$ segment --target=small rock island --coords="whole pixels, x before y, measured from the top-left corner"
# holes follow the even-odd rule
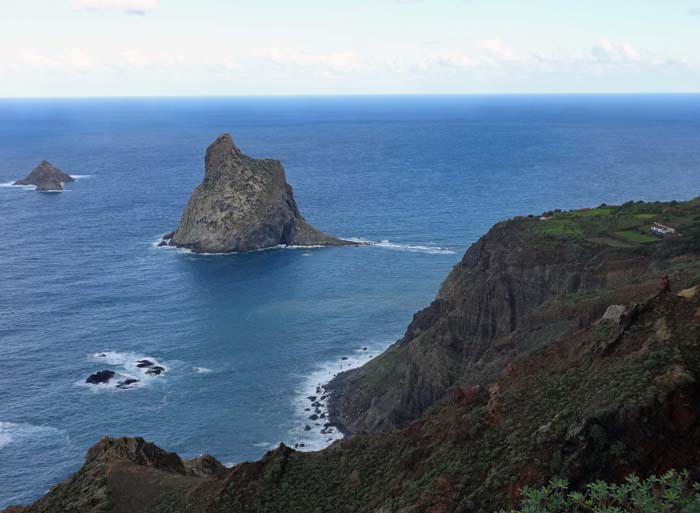
[[[244,252],[279,246],[336,246],[357,244],[324,234],[307,223],[300,213],[295,201],[291,186],[287,183],[283,166],[280,161],[271,159],[256,159],[245,155],[234,144],[230,134],[222,134],[207,148],[205,160],[205,175],[203,181],[194,191],[182,215],[179,226],[175,231],[164,236],[160,244],[186,248],[197,253],[221,253]]]
[[[43,160],[26,178],[14,182],[14,185],[35,185],[37,191],[58,191],[63,190],[63,183],[73,182],[75,179],[54,166],[50,162]]]

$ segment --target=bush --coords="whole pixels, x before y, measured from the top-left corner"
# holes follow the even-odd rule
[[[568,482],[564,480],[554,480],[547,486],[536,489],[526,487],[521,490],[523,498],[519,507],[510,513],[700,513],[700,484],[691,483],[688,472],[670,471],[660,477],[652,476],[644,481],[634,475],[628,476],[622,484],[611,484],[601,481],[590,483],[580,492],[569,490]]]

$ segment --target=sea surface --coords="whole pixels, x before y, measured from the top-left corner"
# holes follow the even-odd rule
[[[700,96],[530,96],[27,100],[0,100],[0,505],[33,501],[80,466],[87,448],[104,436],[142,436],[187,458],[209,452],[228,465],[258,458],[281,441],[307,450],[320,448],[341,435],[321,433],[305,411],[317,386],[344,368],[364,362],[402,335],[414,312],[431,302],[442,280],[468,247],[494,223],[515,215],[636,200],[688,199],[700,194]],[[315,226],[333,235],[375,242],[367,247],[273,249],[249,254],[202,256],[153,246],[161,235],[175,228],[192,189],[202,180],[204,150],[221,132],[229,132],[245,154],[281,159],[303,215]],[[79,178],[60,193],[41,193],[7,184],[24,176],[44,158]],[[129,389],[84,384],[88,375],[107,368],[140,381]],[[148,376],[135,363],[146,358],[166,369],[160,376]]]

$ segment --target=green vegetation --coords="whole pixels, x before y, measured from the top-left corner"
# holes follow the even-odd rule
[[[583,236],[583,233],[577,223],[567,219],[552,219],[543,224],[541,230],[542,233],[552,235],[575,236],[573,237]]]
[[[657,242],[659,239],[652,236],[648,235],[638,232],[630,230],[625,230],[623,231],[615,232],[614,235],[632,242],[643,243]]]
[[[556,239],[576,239],[599,245],[622,248],[653,243],[662,240],[662,237],[652,234],[651,229],[654,223],[660,223],[677,229],[677,236],[685,235],[684,230],[692,229],[700,220],[700,200],[696,199],[684,202],[659,203],[629,202],[619,206],[602,205],[592,209],[584,209],[565,212],[561,211],[546,212],[543,219],[532,223],[532,230],[535,235]]]
[[[606,216],[611,215],[614,211],[614,209],[609,207],[601,207],[603,206],[592,209],[584,209],[575,211],[571,211],[571,214],[577,217],[585,217]]]
[[[700,484],[691,483],[687,470],[681,473],[670,471],[660,477],[652,476],[643,481],[635,475],[628,476],[624,483],[617,485],[599,481],[588,484],[583,492],[570,491],[566,480],[554,480],[547,486],[538,489],[524,488],[522,492],[524,499],[516,513],[700,513]]]

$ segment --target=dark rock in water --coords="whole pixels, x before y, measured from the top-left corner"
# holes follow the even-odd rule
[[[157,376],[163,373],[165,370],[163,367],[159,366],[153,366],[147,371],[146,372],[147,375],[153,375]]]
[[[348,357],[344,356],[340,358],[342,359],[340,360],[348,360]]]
[[[291,188],[287,182],[282,164],[278,160],[252,158],[245,155],[235,146],[229,134],[223,134],[206,151],[204,180],[194,191],[182,215],[179,226],[171,237],[170,245],[187,248],[197,253],[218,253],[243,252],[283,245],[303,245],[336,246],[358,244],[331,237],[317,230],[307,223],[298,210]]]
[[[159,247],[170,246],[171,244],[171,240],[174,235],[175,232],[170,232],[162,236],[161,241],[156,245]]]
[[[314,401],[316,401],[317,397],[318,396],[309,396],[306,398],[313,402]]]
[[[320,417],[316,414],[311,414],[313,415],[309,416],[309,419],[313,421],[317,420]]]
[[[305,408],[304,411],[310,411],[310,408]]]
[[[299,446],[300,447],[305,447],[305,444],[304,443],[300,443]]]
[[[43,160],[26,178],[14,182],[14,185],[35,185],[38,191],[59,191],[63,189],[62,183],[73,182],[74,178],[60,170],[47,161]]]
[[[305,425],[304,430],[306,431],[310,431],[311,429],[312,428],[308,425]]]
[[[363,351],[367,351],[369,349],[367,347],[363,347],[362,349]]]
[[[154,365],[153,362],[152,362],[148,360],[141,360],[137,362],[137,367],[140,368],[150,367]]]
[[[108,383],[110,379],[114,377],[116,373],[111,370],[103,370],[92,374],[87,378],[85,382],[89,384],[103,384]]]
[[[137,379],[130,378],[119,382],[117,386],[115,387],[121,389],[128,388],[133,384],[137,383],[140,381]]]

